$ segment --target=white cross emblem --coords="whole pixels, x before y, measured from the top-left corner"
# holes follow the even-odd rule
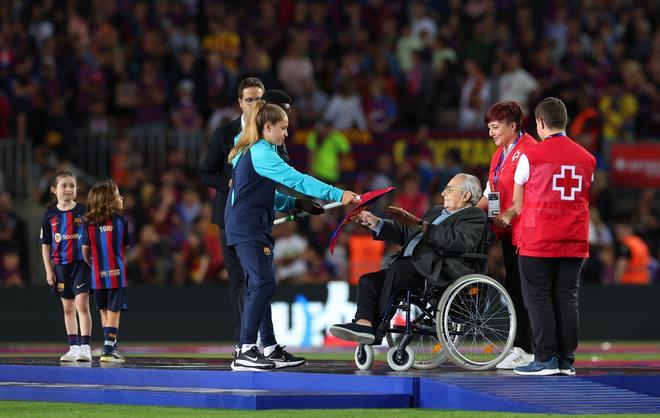
[[[512,157],[512,161],[515,161],[518,157],[519,159],[520,153],[520,152],[521,151],[517,150]]]
[[[552,190],[561,192],[561,200],[575,200],[575,194],[582,190],[582,176],[576,175],[575,170],[575,166],[562,165],[560,174],[553,174]],[[570,173],[570,177],[566,175]]]

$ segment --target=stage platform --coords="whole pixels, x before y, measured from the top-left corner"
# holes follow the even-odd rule
[[[0,359],[0,399],[42,401],[174,406],[183,407],[252,409],[365,408],[422,408],[468,410],[574,414],[623,413],[660,413],[660,369],[640,363],[614,367],[578,365],[578,376],[521,377],[507,371],[472,372],[460,369],[448,363],[429,371],[392,372],[385,363],[377,361],[369,372],[356,371],[354,363],[346,361],[311,361],[300,367],[270,372],[232,372],[226,359],[128,357],[126,364],[86,363],[61,363],[52,357],[12,357]]]

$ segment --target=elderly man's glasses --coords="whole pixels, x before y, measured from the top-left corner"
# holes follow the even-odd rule
[[[453,192],[454,191],[459,191],[463,190],[459,187],[447,185],[444,190],[445,191],[449,193]]]

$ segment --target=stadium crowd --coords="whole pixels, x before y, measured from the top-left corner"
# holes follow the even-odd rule
[[[592,197],[592,255],[583,272],[585,282],[618,284],[621,264],[631,257],[631,251],[648,251],[649,266],[660,257],[660,213],[655,190],[621,195],[607,186],[607,158],[611,142],[660,138],[660,8],[658,1],[555,1],[467,0],[260,1],[248,2],[199,0],[119,1],[37,1],[3,0],[0,9],[0,137],[32,142],[40,180],[33,195],[41,203],[48,201],[48,179],[56,169],[71,163],[74,139],[79,132],[114,133],[109,171],[122,190],[134,242],[129,254],[129,278],[133,284],[170,284],[219,282],[226,279],[216,226],[211,223],[210,191],[200,186],[195,172],[185,168],[174,155],[164,172],[150,175],[124,135],[127,131],[207,133],[237,116],[236,85],[245,76],[258,76],[268,88],[281,88],[293,96],[292,130],[303,128],[315,131],[319,148],[309,145],[311,161],[330,137],[333,144],[343,143],[341,129],[368,130],[375,135],[392,130],[445,129],[484,130],[483,112],[494,102],[514,99],[528,111],[545,96],[561,97],[572,119],[569,134],[601,159]],[[347,175],[340,162],[350,153],[350,146],[335,154],[337,181],[359,192],[394,185],[399,188],[393,202],[420,216],[438,197],[449,177],[462,169],[461,152],[451,149],[441,167],[430,162],[423,135],[406,149],[406,159],[398,166],[387,149],[373,159],[373,167],[360,167],[360,175]],[[317,283],[346,278],[349,263],[348,242],[354,231],[346,230],[333,257],[327,255],[328,238],[343,212],[337,211],[275,229],[278,280],[291,283]],[[39,283],[40,271],[29,271],[26,221],[14,212],[11,195],[3,192],[0,196],[0,283],[4,286]],[[493,245],[490,270],[498,278],[503,265],[498,247]],[[81,178],[78,200],[83,203],[88,187]],[[630,235],[641,238],[629,249]],[[622,196],[634,199],[622,204]]]

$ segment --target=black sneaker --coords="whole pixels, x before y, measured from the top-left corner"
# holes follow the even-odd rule
[[[305,358],[295,356],[289,353],[284,349],[285,347],[278,344],[273,352],[265,358],[274,362],[277,368],[282,368],[298,366],[303,364],[306,362]]]
[[[332,336],[348,341],[352,341],[364,344],[373,344],[375,340],[375,335],[373,327],[358,324],[354,322],[353,323],[341,324],[336,324],[330,327],[329,331]]]
[[[244,351],[246,352],[241,351],[231,365],[232,370],[237,371],[266,371],[273,370],[277,367],[274,362],[268,359],[267,360],[255,345],[250,350]]]

